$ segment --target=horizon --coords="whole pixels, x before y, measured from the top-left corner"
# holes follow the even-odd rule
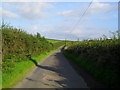
[[[118,2],[93,2],[88,10],[85,14],[81,19],[81,15],[84,13],[88,6],[90,2],[33,2],[35,3],[29,2],[3,2],[1,6],[0,7],[0,13],[2,13],[1,19],[4,19],[4,21],[17,28],[20,28],[26,31],[26,32],[34,35],[35,34],[38,32],[39,33],[46,38],[50,39],[65,40],[77,40],[79,37],[79,41],[80,40],[92,39],[101,37],[102,35],[106,35],[109,39],[111,36],[110,32],[114,32],[114,31],[118,30]]]

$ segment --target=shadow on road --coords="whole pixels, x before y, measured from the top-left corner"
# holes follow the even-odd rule
[[[86,87],[82,81],[78,80],[79,79],[75,77],[78,77],[77,74],[73,74],[75,72],[72,69],[71,67],[70,69],[69,62],[68,63],[66,59],[62,54],[62,53],[58,51],[58,52],[55,53],[51,55],[50,56],[42,65],[38,64],[37,63],[37,62],[30,57],[29,59],[35,64],[38,69],[37,68],[35,72],[36,74],[34,75],[43,75],[40,73],[43,73],[49,76],[50,75],[52,75],[52,73],[53,72],[53,76],[54,76],[55,73],[55,76],[58,76],[54,78],[56,79],[52,78],[46,78],[47,82],[44,82],[44,79],[43,82],[41,78],[40,80],[36,77],[38,76],[33,77],[29,77],[25,78],[29,81],[34,82],[39,82],[49,87],[50,86],[56,87],[58,86],[54,86],[56,82],[60,87],[73,88]],[[57,64],[52,64],[54,62]],[[50,71],[51,71],[50,73],[46,73]],[[48,82],[52,82],[53,83],[48,83]],[[47,71],[43,71],[45,70],[49,70]],[[42,69],[44,70],[40,70],[41,69]],[[57,59],[57,63],[56,61]],[[73,73],[71,73],[72,71]],[[50,58],[51,57],[53,58]]]
[[[38,65],[37,61],[33,59],[32,58],[31,54],[29,54],[25,56],[28,57],[30,61],[32,61],[36,66],[40,68],[54,70],[49,68],[51,67],[46,67]],[[56,57],[60,55],[60,53],[56,53],[56,54],[52,56],[56,56]],[[60,50],[63,50],[65,46],[64,46],[60,48],[62,49]]]
[[[58,69],[51,67],[45,66],[37,65],[38,68],[44,69],[56,72],[58,71]]]
[[[37,66],[38,64],[36,60],[32,59],[31,55],[26,55],[29,59],[31,61]]]

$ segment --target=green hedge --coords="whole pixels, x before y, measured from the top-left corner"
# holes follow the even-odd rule
[[[0,31],[2,30],[2,68],[3,66],[2,71],[4,73],[8,73],[8,74],[12,72],[15,65],[16,64],[24,61],[28,61],[30,59],[26,56],[29,55],[31,55],[33,57],[38,56],[42,54],[50,51],[59,47],[65,43],[62,41],[55,43],[54,44],[49,42],[46,38],[42,37],[41,36],[38,32],[37,35],[35,35],[29,34],[22,30],[23,29],[18,29],[8,25],[2,25]]]
[[[68,53],[67,57],[68,56],[70,57],[72,55],[74,58],[71,57],[72,58],[74,62],[78,63],[84,67],[86,69],[91,72],[93,76],[99,80],[101,82],[105,84],[110,87],[118,87],[119,85],[119,72],[120,68],[119,70],[120,62],[120,39],[108,39],[106,40],[95,40],[85,41],[68,43],[70,44],[66,47],[68,48],[63,52]],[[77,60],[73,59],[76,58],[77,58]]]

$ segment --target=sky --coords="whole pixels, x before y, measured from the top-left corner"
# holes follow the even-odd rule
[[[118,30],[118,3],[116,2],[100,2],[97,0],[93,0],[93,1],[90,7],[88,9],[90,2],[44,2],[2,2],[0,5],[0,16],[1,20],[4,19],[4,22],[8,23],[13,26],[22,29],[28,33],[35,35],[38,31],[42,36],[45,36],[46,38],[63,40],[67,39],[68,40],[78,40],[78,37],[80,41],[81,40],[92,39],[101,37],[102,35],[106,35],[107,37],[111,37],[111,33],[109,32],[113,32],[117,30]],[[86,10],[88,8],[87,12],[85,13],[83,17],[81,17]]]

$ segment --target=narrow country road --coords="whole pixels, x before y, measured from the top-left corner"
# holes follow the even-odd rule
[[[50,55],[45,59],[40,62],[38,66],[31,71],[22,81],[18,83],[19,84],[14,87],[16,88],[87,88],[87,86],[82,77],[78,75],[75,71],[71,66],[67,60],[62,54],[61,52],[61,48],[60,48]]]

